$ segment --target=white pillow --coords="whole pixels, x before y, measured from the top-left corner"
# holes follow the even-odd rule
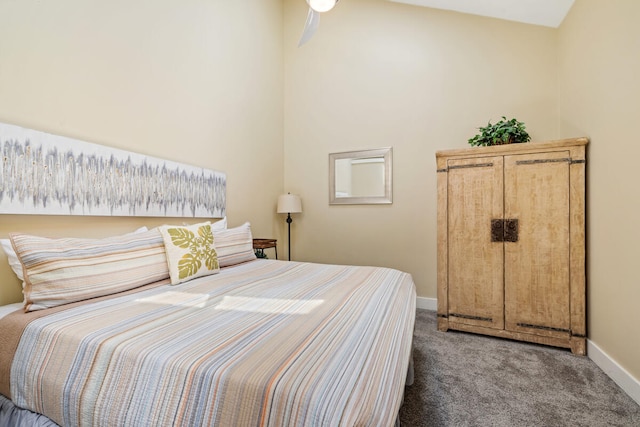
[[[11,244],[10,239],[0,239],[0,244],[7,256],[9,265],[21,282],[24,280],[22,266]]]
[[[227,229],[227,218],[226,216],[220,220],[216,221],[215,223],[211,223],[211,227],[212,231],[216,231],[225,230]]]
[[[19,280],[23,282],[23,288],[24,286],[24,280],[22,264],[20,262],[15,251],[12,246],[10,239],[0,239],[0,245],[6,254],[8,259],[8,262],[11,268],[19,279]],[[140,233],[148,231],[148,227],[144,226],[132,232],[135,233]]]

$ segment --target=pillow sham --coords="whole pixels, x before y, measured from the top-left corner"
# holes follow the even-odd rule
[[[171,282],[174,285],[199,277],[219,273],[219,265],[216,250],[214,246],[214,237],[211,224],[208,222],[186,226],[163,226],[159,228],[164,241],[165,248]]]
[[[168,278],[169,276],[163,238],[158,229],[153,229],[148,231],[101,239],[58,238],[54,239],[22,234],[9,234],[13,247],[23,267],[24,279],[24,297],[25,311],[34,311],[78,301],[111,294],[127,290]]]
[[[4,251],[7,257],[8,262],[11,268],[18,278],[22,281],[24,280],[22,269],[22,265],[19,260],[11,244],[10,239],[0,239],[0,245]]]
[[[229,266],[248,261],[255,260],[256,256],[253,249],[253,241],[250,223],[248,222],[238,227],[231,228],[224,230],[214,230],[213,234],[220,267]]]
[[[7,257],[9,265],[18,278],[23,282],[23,288],[24,286],[24,281],[22,265],[19,260],[11,244],[10,239],[0,239],[0,245],[4,251]],[[133,233],[139,233],[148,231],[148,227],[144,226],[132,232]]]
[[[226,216],[223,218],[213,223],[211,223],[211,229],[215,231],[224,230],[228,229],[227,228],[227,218]]]

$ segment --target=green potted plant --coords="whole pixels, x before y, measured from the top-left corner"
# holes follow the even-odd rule
[[[479,127],[480,132],[468,141],[471,146],[489,146],[516,143],[525,143],[530,141],[530,135],[526,132],[524,123],[518,121],[514,118],[507,120],[505,116],[502,116],[502,120],[494,124],[488,123],[486,127]]]

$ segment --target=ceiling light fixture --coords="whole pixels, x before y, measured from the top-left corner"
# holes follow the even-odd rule
[[[317,30],[319,26],[320,13],[323,13],[332,10],[339,0],[306,0],[309,6],[309,9],[305,25],[302,36],[297,47],[301,46],[311,39]]]
[[[330,10],[336,5],[337,1],[338,0],[307,0],[308,5],[309,3],[310,8],[316,11],[317,12],[326,12]]]

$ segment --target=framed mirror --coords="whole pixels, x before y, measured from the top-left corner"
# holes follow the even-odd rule
[[[392,147],[376,149],[333,153],[329,154],[329,182],[330,198],[329,203],[333,205],[340,204],[392,204]]]

